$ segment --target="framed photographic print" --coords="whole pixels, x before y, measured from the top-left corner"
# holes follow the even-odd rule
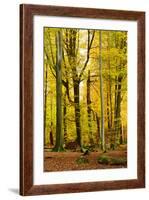
[[[91,191],[137,188],[145,187],[145,14],[144,12],[67,7],[22,4],[20,7],[20,195],[36,195],[60,193],[86,192]]]

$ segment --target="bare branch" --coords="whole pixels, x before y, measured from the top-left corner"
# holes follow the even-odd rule
[[[88,44],[87,53],[87,57],[83,67],[81,71],[79,76],[79,80],[80,80],[83,74],[83,73],[87,66],[90,56],[89,57],[91,47],[92,45],[95,33],[95,31],[93,31],[92,37],[90,40],[90,32],[88,29]]]

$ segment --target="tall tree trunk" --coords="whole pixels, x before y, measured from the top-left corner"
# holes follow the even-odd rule
[[[79,85],[80,87],[80,82],[77,70],[77,48],[78,48],[76,43],[77,39],[77,33],[78,31],[74,29],[69,29],[71,30],[66,30],[66,44],[65,42],[66,47],[66,51],[68,56],[68,60],[71,67],[72,77],[73,82],[74,98],[74,102],[75,115],[76,133],[76,140],[77,144],[81,147],[81,130],[80,113],[80,93],[79,89],[80,91]]]
[[[124,135],[123,125],[121,121],[121,126],[120,139],[120,144],[123,144],[125,140]]]
[[[122,139],[122,135],[121,137],[122,132],[122,128],[121,115],[121,102],[122,98],[121,95],[122,91],[121,91],[123,76],[121,74],[121,68],[123,65],[124,64],[121,58],[119,60],[119,64],[117,64],[116,69],[116,71],[118,75],[116,75],[115,80],[115,105],[114,118],[115,134],[115,144],[116,146],[123,142]],[[115,46],[116,48],[123,49],[124,45],[124,42],[122,38],[120,41],[117,41],[116,34],[115,35]]]
[[[53,122],[51,122],[50,127],[49,141],[50,145],[53,146],[54,145],[53,134]]]
[[[79,31],[76,29],[67,29],[66,32],[66,37],[65,44],[66,48],[65,48],[67,53],[69,65],[71,66],[71,70],[73,83],[74,97],[74,102],[75,114],[76,132],[77,137],[76,140],[79,146],[81,147],[81,131],[80,112],[80,92],[80,88],[79,88],[82,77],[89,61],[89,57],[90,52],[94,37],[95,31],[91,31],[89,30],[87,31],[88,33],[87,52],[86,59],[80,72],[79,74],[77,69],[78,61],[77,63],[78,55],[77,57],[79,46]],[[68,92],[67,93],[68,95]],[[69,95],[68,96],[69,98]]]
[[[116,135],[117,139],[117,144],[121,143],[120,142],[121,128],[121,86],[122,78],[119,74],[118,79],[118,86],[117,97],[117,101],[116,116],[116,120],[117,118],[116,122],[118,123],[116,123],[117,131]]]
[[[66,117],[67,113],[66,100],[66,93],[65,91],[63,103],[64,104],[63,107],[63,116],[64,116],[63,120],[64,134],[64,141],[66,145],[67,139],[67,128]]]
[[[47,83],[48,79],[47,81],[48,73],[48,66],[46,63],[45,76],[45,82],[44,89],[45,87],[44,98],[44,144],[45,146],[47,142],[46,131],[46,122],[47,108]]]
[[[96,117],[97,131],[97,141],[99,141],[98,144],[100,144],[100,119],[97,113],[96,112]]]
[[[117,79],[117,75],[115,78],[115,95],[114,108],[114,142],[116,147],[117,139],[117,89],[118,91],[117,86],[118,88]]]
[[[109,98],[109,86],[107,83],[107,89],[106,94],[107,92],[106,97],[107,99],[106,100],[107,106],[106,104],[107,118],[107,129],[106,142],[107,144],[111,144],[111,128],[110,113]]]
[[[114,144],[111,143],[113,143],[113,139],[112,134],[113,134],[112,130],[113,116],[112,109],[113,111],[112,106],[112,88],[111,73],[111,68],[110,53],[110,34],[108,30],[107,35],[108,33],[107,37],[108,35],[107,40],[107,45],[108,43],[107,48],[108,56],[107,60],[108,70],[108,81],[107,88],[108,86],[107,93],[107,103],[108,101],[107,105],[108,103],[107,107],[108,121],[108,127],[110,135],[110,146]]]
[[[54,145],[53,132],[53,93],[51,90],[50,94],[51,92],[51,99],[50,112],[51,110],[50,116],[51,114],[50,118],[51,122],[50,123],[50,130],[49,139],[50,145],[54,146],[52,145]]]
[[[77,143],[81,149],[81,128],[80,107],[80,82],[77,70],[77,48],[76,44],[77,38],[77,31],[75,30],[71,30],[70,33],[71,33],[70,36],[70,61],[72,69],[73,78],[73,82],[74,98],[75,115],[76,131],[76,139]]]
[[[115,141],[116,147],[120,142],[120,138],[122,126],[121,128],[121,87],[122,77],[120,75],[116,78],[115,91],[115,118],[114,120],[115,124],[114,122],[115,126]]]
[[[90,70],[88,70],[88,74],[87,85],[87,108],[88,118],[88,122],[89,136],[90,144],[92,145],[94,143],[92,133],[92,126],[91,111],[92,113],[91,104],[90,89],[90,82],[91,84],[90,77]]]
[[[108,131],[109,133],[111,126],[110,118],[110,114],[109,101],[109,88],[107,83],[107,119]]]
[[[54,149],[54,151],[61,151],[63,149],[63,145],[62,128],[62,68],[61,70],[62,62],[62,35],[60,31],[58,31],[56,35],[56,67],[56,107],[57,105],[56,114],[56,143]]]
[[[100,104],[101,110],[101,147],[104,152],[106,148],[105,147],[105,140],[104,125],[104,99],[103,90],[103,86],[102,71],[102,31],[99,31],[99,64],[100,80],[100,100],[101,104],[100,102],[101,106]]]
[[[76,140],[79,146],[81,147],[81,129],[80,114],[80,98],[79,100],[80,94],[79,81],[78,81],[75,79],[73,79],[73,83],[74,87],[73,86],[74,90],[74,100],[75,112],[75,116],[76,130],[77,136]]]

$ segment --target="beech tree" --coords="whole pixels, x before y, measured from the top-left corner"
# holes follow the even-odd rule
[[[61,31],[58,31],[56,35],[56,141],[54,150],[57,151],[61,151],[63,148],[63,144],[62,127],[62,36]]]
[[[100,96],[101,100],[100,98],[101,104],[100,102],[101,106],[100,104],[101,108],[101,147],[104,152],[105,150],[105,141],[104,126],[104,102],[103,89],[103,85],[102,70],[102,31],[99,31],[99,64],[100,80]]]
[[[54,151],[60,151],[69,146],[69,143],[80,151],[85,146],[91,146],[103,151],[110,149],[118,148],[119,145],[127,142],[127,32],[121,31],[115,31],[93,30],[69,28],[50,28],[46,27],[44,30],[44,122],[45,146],[49,144]]]

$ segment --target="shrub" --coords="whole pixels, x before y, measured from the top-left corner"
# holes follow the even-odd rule
[[[98,163],[103,164],[118,165],[126,165],[127,163],[127,158],[122,158],[124,157],[118,158],[103,156],[101,156],[97,159]]]
[[[89,160],[85,157],[80,157],[76,160],[77,164],[84,164],[89,163]]]
[[[113,165],[122,165],[127,164],[127,159],[125,158],[111,158],[110,164]]]
[[[110,160],[107,156],[101,156],[97,159],[98,163],[103,164],[109,164]]]

